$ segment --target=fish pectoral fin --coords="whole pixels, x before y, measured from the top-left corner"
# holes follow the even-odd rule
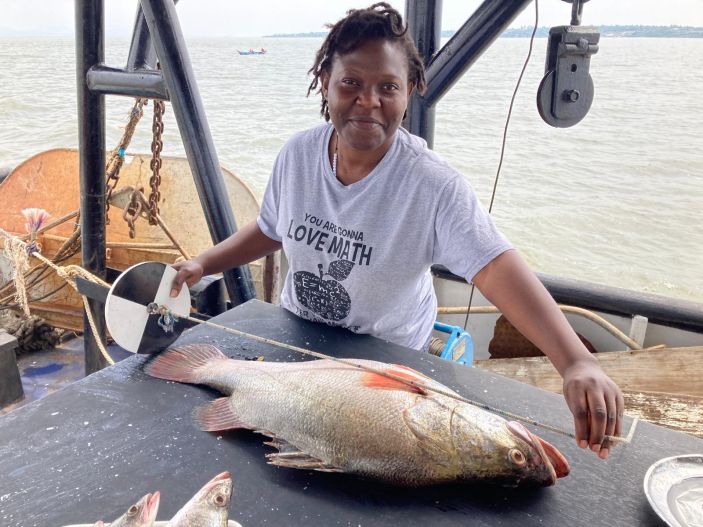
[[[321,460],[313,457],[301,451],[290,451],[266,454],[268,464],[289,468],[294,468],[306,470],[315,470],[325,472],[343,472],[341,468],[327,464]]]
[[[262,430],[255,430],[255,432],[269,437],[271,441],[265,441],[264,444],[272,447],[277,449],[279,453],[283,453],[300,452],[300,449],[294,445],[288,442],[284,439],[277,436],[274,433]]]
[[[231,405],[229,397],[221,397],[212,402],[197,408],[194,411],[194,419],[203,431],[218,431],[241,428],[252,429],[253,427],[242,421],[240,417],[235,412]]]
[[[339,468],[331,465],[302,451],[296,446],[270,432],[262,430],[256,430],[256,432],[269,436],[271,440],[263,443],[277,449],[278,452],[265,455],[269,464],[290,468],[295,468],[309,470],[316,470],[326,472],[344,472]]]

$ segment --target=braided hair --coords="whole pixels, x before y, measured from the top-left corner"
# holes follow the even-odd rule
[[[408,63],[408,80],[420,94],[425,92],[426,86],[424,64],[411,38],[399,12],[385,2],[378,2],[365,9],[352,9],[347,12],[346,16],[334,24],[326,24],[330,30],[321,47],[317,52],[315,62],[308,74],[314,75],[307,92],[308,97],[319,86],[317,92],[321,94],[320,77],[323,72],[330,73],[335,55],[343,55],[354,51],[370,40],[387,40],[400,45],[405,52]],[[320,113],[326,121],[330,120],[327,99],[322,96]]]

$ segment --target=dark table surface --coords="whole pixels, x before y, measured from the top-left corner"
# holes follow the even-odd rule
[[[312,472],[269,466],[263,456],[272,449],[262,444],[263,437],[245,430],[211,434],[197,429],[190,415],[194,408],[219,396],[209,388],[163,381],[149,377],[141,370],[147,356],[133,356],[0,418],[0,527],[50,527],[115,519],[146,492],[161,491],[158,520],[167,520],[208,480],[222,471],[230,470],[235,485],[229,516],[247,526],[311,525],[336,526],[458,525],[495,526],[663,526],[648,504],[642,487],[647,467],[663,457],[703,452],[703,440],[646,423],[639,424],[632,444],[616,447],[607,461],[600,461],[594,453],[579,449],[571,438],[531,427],[539,435],[556,446],[568,458],[573,472],[552,487],[536,489],[505,488],[482,484],[413,489],[397,488],[347,475]],[[254,300],[212,319],[220,324],[339,357],[369,358],[408,365],[435,378],[466,397],[570,431],[573,423],[562,397],[486,372],[408,350],[380,340],[304,321],[277,307]],[[294,352],[249,340],[202,325],[185,332],[176,343],[211,342],[230,355],[263,355],[266,360],[285,361],[307,360]],[[625,432],[632,421],[626,419]]]

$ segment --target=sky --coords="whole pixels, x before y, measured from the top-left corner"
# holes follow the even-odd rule
[[[182,29],[186,36],[250,37],[284,33],[299,33],[325,31],[325,23],[338,21],[350,7],[366,7],[375,1],[343,0],[180,0],[177,9]],[[703,0],[591,0],[584,3],[582,24],[587,25],[674,25],[703,26]],[[74,29],[74,0],[0,0],[0,36],[28,35],[37,36],[72,36]],[[105,0],[105,24],[107,37],[128,37],[131,33],[138,0]],[[482,1],[479,0],[443,0],[442,29],[456,30]],[[562,0],[539,0],[540,26],[569,25],[572,5]],[[530,4],[510,27],[534,25],[534,4]],[[401,12],[405,10],[405,0],[389,0],[390,4]]]

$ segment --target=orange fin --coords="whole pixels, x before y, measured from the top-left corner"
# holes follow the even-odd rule
[[[145,366],[146,373],[153,377],[182,382],[199,383],[200,379],[197,372],[198,369],[215,361],[229,359],[219,349],[212,345],[206,344],[190,344],[168,349],[151,359]]]
[[[221,397],[212,402],[195,409],[193,413],[195,419],[202,431],[218,431],[241,428],[252,429],[253,427],[243,422],[235,413],[231,406],[229,397]]]
[[[372,372],[365,372],[362,377],[362,382],[364,386],[371,388],[406,391],[423,395],[427,395],[427,391],[420,387],[416,386]],[[425,381],[425,377],[411,369],[400,365],[394,365],[385,372],[394,376],[421,384]]]

